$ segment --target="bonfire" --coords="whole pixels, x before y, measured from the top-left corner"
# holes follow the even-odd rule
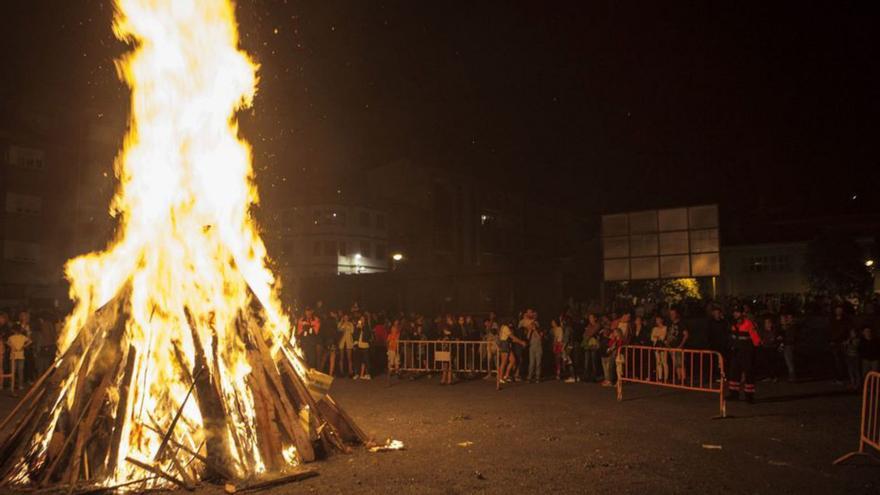
[[[130,127],[114,168],[120,184],[110,209],[118,220],[117,235],[104,251],[77,257],[65,266],[74,306],[59,337],[57,362],[35,383],[1,427],[9,432],[0,446],[1,481],[6,487],[126,488],[136,491],[177,486],[191,488],[204,479],[246,484],[293,469],[332,451],[346,451],[350,444],[367,441],[364,435],[330,397],[317,391],[293,341],[290,322],[279,301],[279,285],[269,267],[266,249],[250,212],[258,202],[249,147],[239,136],[234,114],[252,103],[257,83],[257,64],[238,48],[238,34],[231,0],[116,0],[115,34],[135,48],[116,65],[131,91]]]

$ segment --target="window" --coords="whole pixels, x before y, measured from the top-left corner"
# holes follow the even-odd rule
[[[42,205],[42,201],[41,197],[28,195],[11,193],[6,193],[6,212],[11,213],[15,213],[31,215],[38,215],[41,213]]]
[[[747,258],[744,271],[752,273],[786,273],[792,271],[790,256],[782,255],[767,255],[765,256],[754,256]]]
[[[321,242],[319,241],[314,241],[313,246],[313,253],[312,251],[313,256],[320,256],[321,250]]]
[[[21,168],[25,168],[33,170],[43,170],[45,166],[45,154],[42,150],[15,146],[9,148],[7,157],[10,164]]]
[[[379,229],[383,230],[386,228],[385,223],[385,215],[383,214],[377,214],[376,219],[376,227]]]
[[[324,241],[324,255],[327,256],[335,256],[336,254],[336,242],[331,240],[329,241]]]
[[[363,241],[365,240],[360,241],[360,255],[367,258],[372,257],[371,251],[371,247],[372,247],[369,241]]]
[[[377,244],[376,247],[376,251],[375,255],[377,259],[382,260],[384,260],[386,256],[386,246],[383,244]]]
[[[361,211],[360,214],[360,226],[365,228],[369,228],[371,223],[370,214],[368,211]]]
[[[39,261],[40,257],[40,246],[36,243],[5,240],[3,246],[3,259],[8,261],[24,263],[35,263]]]

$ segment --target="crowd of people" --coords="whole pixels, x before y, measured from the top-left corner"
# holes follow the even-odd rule
[[[582,310],[570,307],[546,320],[529,307],[514,317],[501,318],[494,314],[438,315],[432,318],[412,313],[369,312],[355,305],[345,310],[326,310],[320,301],[296,319],[295,333],[308,365],[331,375],[366,380],[386,371],[400,376],[401,341],[486,341],[489,353],[498,355],[497,372],[503,382],[539,382],[546,377],[570,383],[598,383],[606,387],[614,386],[622,358],[619,351],[625,344],[652,347],[650,379],[682,383],[688,370],[682,353],[670,349],[704,349],[719,352],[724,358],[731,400],[743,393],[747,401],[753,401],[756,381],[798,381],[805,376],[833,378],[837,383],[857,390],[866,372],[880,368],[880,342],[873,300],[857,307],[841,301],[825,312],[817,305],[800,307],[763,305],[754,299],[747,301],[704,302],[697,310],[669,305],[638,305],[599,312],[594,306]],[[449,384],[460,378],[451,367],[440,369],[441,383]]]
[[[293,316],[292,332],[309,367],[334,376],[366,381],[379,374],[416,377],[424,372],[401,366],[406,350],[400,342],[425,341],[481,342],[490,377],[497,373],[501,382],[539,382],[546,378],[572,383],[582,382],[613,386],[620,371],[622,346],[629,344],[653,348],[647,369],[651,380],[683,383],[688,365],[674,349],[706,349],[723,355],[732,399],[743,392],[748,401],[754,398],[755,382],[785,380],[796,382],[806,377],[831,379],[856,391],[867,372],[880,370],[880,316],[875,311],[880,301],[876,298],[855,305],[842,299],[832,303],[780,304],[778,299],[731,300],[684,305],[646,304],[635,301],[603,311],[596,304],[572,305],[546,319],[530,307],[512,317],[500,317],[492,312],[481,314],[444,314],[431,317],[414,313],[372,312],[353,304],[349,309],[328,309],[320,302]],[[0,386],[14,383],[18,391],[33,381],[54,362],[60,320],[50,312],[34,312],[24,309],[0,311],[0,352],[3,375]],[[454,366],[447,365],[439,371],[443,385],[476,375],[457,373]]]
[[[38,313],[33,320],[31,310],[20,309],[15,311],[0,310],[0,357],[2,357],[2,378],[0,378],[0,387],[4,388],[8,385],[14,394],[25,388],[47,369],[51,366],[55,358],[58,329],[58,319],[48,312]]]

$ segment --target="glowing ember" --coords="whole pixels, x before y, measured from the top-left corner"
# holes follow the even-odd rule
[[[304,371],[290,344],[289,320],[280,307],[273,275],[266,265],[266,250],[248,210],[258,201],[248,145],[238,138],[234,112],[250,104],[255,93],[257,65],[239,49],[233,6],[229,0],[117,0],[116,35],[138,47],[118,64],[119,72],[131,89],[131,126],[115,169],[121,184],[110,209],[120,222],[117,239],[104,251],[70,260],[66,269],[76,305],[60,337],[58,370],[48,382],[56,385],[39,392],[47,411],[31,413],[34,430],[4,478],[17,485],[97,479],[106,486],[147,478],[137,489],[170,485],[167,479],[155,476],[155,470],[195,479],[212,470],[227,477],[246,477],[315,458],[308,443],[316,438],[313,404],[291,392]],[[107,435],[82,433],[86,423]]]

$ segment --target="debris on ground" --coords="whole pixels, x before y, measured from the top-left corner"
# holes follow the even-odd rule
[[[397,440],[387,439],[386,443],[382,445],[376,445],[368,446],[368,451],[372,453],[401,450],[405,449],[403,442]]]
[[[457,444],[460,447],[469,447],[473,445],[475,443],[471,441],[465,441]]]
[[[709,444],[702,444],[702,448],[704,449],[711,450],[722,450],[723,447],[721,445]]]
[[[470,415],[466,414],[460,414],[453,416],[450,421],[465,421],[470,420],[472,419]]]

